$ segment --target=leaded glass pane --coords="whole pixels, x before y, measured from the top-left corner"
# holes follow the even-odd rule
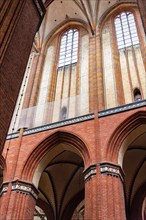
[[[125,12],[123,13],[122,13],[115,18],[115,27],[117,39],[118,49],[120,49],[132,46],[138,44],[139,44],[138,33],[137,35],[137,30],[133,14],[130,12]]]

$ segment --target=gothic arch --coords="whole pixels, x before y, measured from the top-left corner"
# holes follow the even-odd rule
[[[66,21],[64,21],[61,23],[51,31],[47,37],[46,36],[46,41],[44,43],[43,48],[46,49],[51,41],[58,35],[62,34],[64,32],[68,29],[70,28],[74,28],[78,29],[82,27],[83,28],[89,33],[90,33],[90,30],[85,22],[81,20],[70,19]]]
[[[145,218],[146,216],[146,211],[143,213],[143,219],[142,218],[140,219],[139,218],[140,215],[141,217],[141,208],[144,201],[144,199],[146,196],[146,181],[144,184],[140,186],[136,193],[134,198],[133,201],[131,208],[132,212],[133,211],[131,216],[132,220],[136,220],[138,219],[141,220],[146,219]]]
[[[121,166],[122,164],[123,158],[120,158],[119,153],[120,155],[120,151],[124,150],[124,151],[122,154],[124,157],[124,153],[128,149],[121,149],[125,147],[122,146],[123,143],[130,134],[131,133],[136,129],[142,125],[146,124],[146,112],[144,111],[139,111],[127,118],[117,127],[113,133],[113,134],[110,139],[108,144],[107,157],[109,160],[110,161],[117,163],[119,162]]]
[[[85,169],[89,162],[90,156],[89,152],[85,143],[80,138],[73,134],[68,132],[60,131],[58,131],[56,132],[44,139],[33,151],[26,162],[22,173],[22,179],[24,179],[28,181],[32,181],[32,179],[35,179],[34,174],[37,168],[37,167],[43,158],[51,151],[57,144],[64,143],[68,144],[70,146],[75,149],[76,152],[80,152],[79,153],[82,158],[84,162]]]
[[[98,26],[100,30],[102,29],[105,23],[109,18],[110,17],[112,17],[112,19],[119,13],[120,13],[124,10],[128,10],[129,12],[129,10],[133,13],[135,13],[135,10],[133,9],[134,7],[137,8],[137,4],[133,2],[118,2],[118,3],[114,5],[105,11],[99,20],[99,22]]]

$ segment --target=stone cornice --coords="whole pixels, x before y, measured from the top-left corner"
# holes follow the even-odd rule
[[[22,193],[31,195],[35,200],[38,198],[38,194],[39,192],[35,186],[34,187],[33,183],[29,183],[31,182],[23,181],[18,179],[16,180],[11,181],[7,182],[4,182],[1,187],[0,191],[0,195],[1,195],[7,192],[8,190],[8,185],[11,184],[11,191],[15,191],[20,192]]]
[[[73,118],[68,119],[61,121],[56,122],[49,124],[45,124],[47,125],[40,126],[25,130],[23,136],[24,136],[41,132],[54,129],[57,128],[66,126],[82,122],[90,120],[95,118],[95,117],[94,113],[89,113],[91,114],[88,114],[80,116]],[[116,107],[114,108],[108,109],[101,111],[98,112],[98,116],[99,118],[109,116],[115,114],[121,113],[130,110],[135,109],[146,106],[146,100],[142,100],[137,102],[136,102],[121,106]],[[18,132],[15,132],[7,135],[7,140],[13,139],[14,138],[18,138],[19,134]]]
[[[146,100],[142,100],[140,101],[139,101],[132,103],[116,107],[108,109],[101,111],[98,112],[98,116],[99,118],[114,114],[115,114],[123,112],[134,109],[146,106]]]
[[[56,122],[49,124],[33,128],[25,130],[23,134],[23,136],[24,136],[36,133],[45,131],[53,129],[60,127],[69,126],[67,125],[75,124],[81,122],[87,121],[93,119],[95,118],[93,117],[95,117],[93,113],[89,114],[73,118],[67,119],[62,121]],[[10,134],[7,136],[7,140],[11,139],[16,138],[20,135],[18,134],[20,133],[16,132],[12,134]]]

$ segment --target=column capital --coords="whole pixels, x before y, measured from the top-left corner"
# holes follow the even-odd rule
[[[34,185],[33,183],[25,181],[19,179],[15,179],[17,180],[14,180],[6,182],[3,183],[0,190],[0,196],[8,191],[8,187],[10,183],[11,185],[11,191],[14,192],[14,191],[22,193],[31,195],[35,200],[38,198],[39,191],[38,190]]]
[[[118,165],[110,162],[103,162],[99,163],[96,163],[89,166],[83,173],[84,177],[84,181],[86,182],[90,180],[93,176],[96,176],[97,172],[97,168],[98,166],[100,170],[100,174],[103,175],[108,175],[120,178],[123,183],[124,181],[124,177],[125,175],[121,167],[121,166]]]
[[[83,173],[84,177],[84,181],[86,182],[89,181],[92,177],[96,175],[96,170],[97,164],[94,164],[90,165],[86,170],[85,169]]]
[[[99,164],[100,168],[100,173],[103,175],[109,175],[117,177],[119,177],[123,183],[124,181],[124,177],[125,175],[121,167],[120,165],[119,167],[119,165],[108,162],[103,162]]]

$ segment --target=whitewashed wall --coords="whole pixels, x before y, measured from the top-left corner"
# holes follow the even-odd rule
[[[82,114],[86,114],[89,110],[89,37],[88,35],[84,35],[81,39],[80,54],[80,103],[79,103]]]
[[[115,107],[117,103],[116,100],[116,93],[115,80],[114,73],[113,62],[112,51],[111,44],[110,33],[108,28],[105,28],[102,33],[102,48],[103,66],[103,72],[104,86],[105,104],[105,108],[110,108]]]
[[[44,116],[45,118],[46,105],[48,97],[49,88],[50,84],[50,80],[52,72],[53,65],[54,61],[54,46],[49,46],[47,51],[46,53],[46,57],[44,63],[44,64],[42,72],[42,76],[40,86],[38,97],[38,100],[36,109],[35,118],[35,123],[34,121],[35,126],[40,125],[40,122],[43,121]]]

